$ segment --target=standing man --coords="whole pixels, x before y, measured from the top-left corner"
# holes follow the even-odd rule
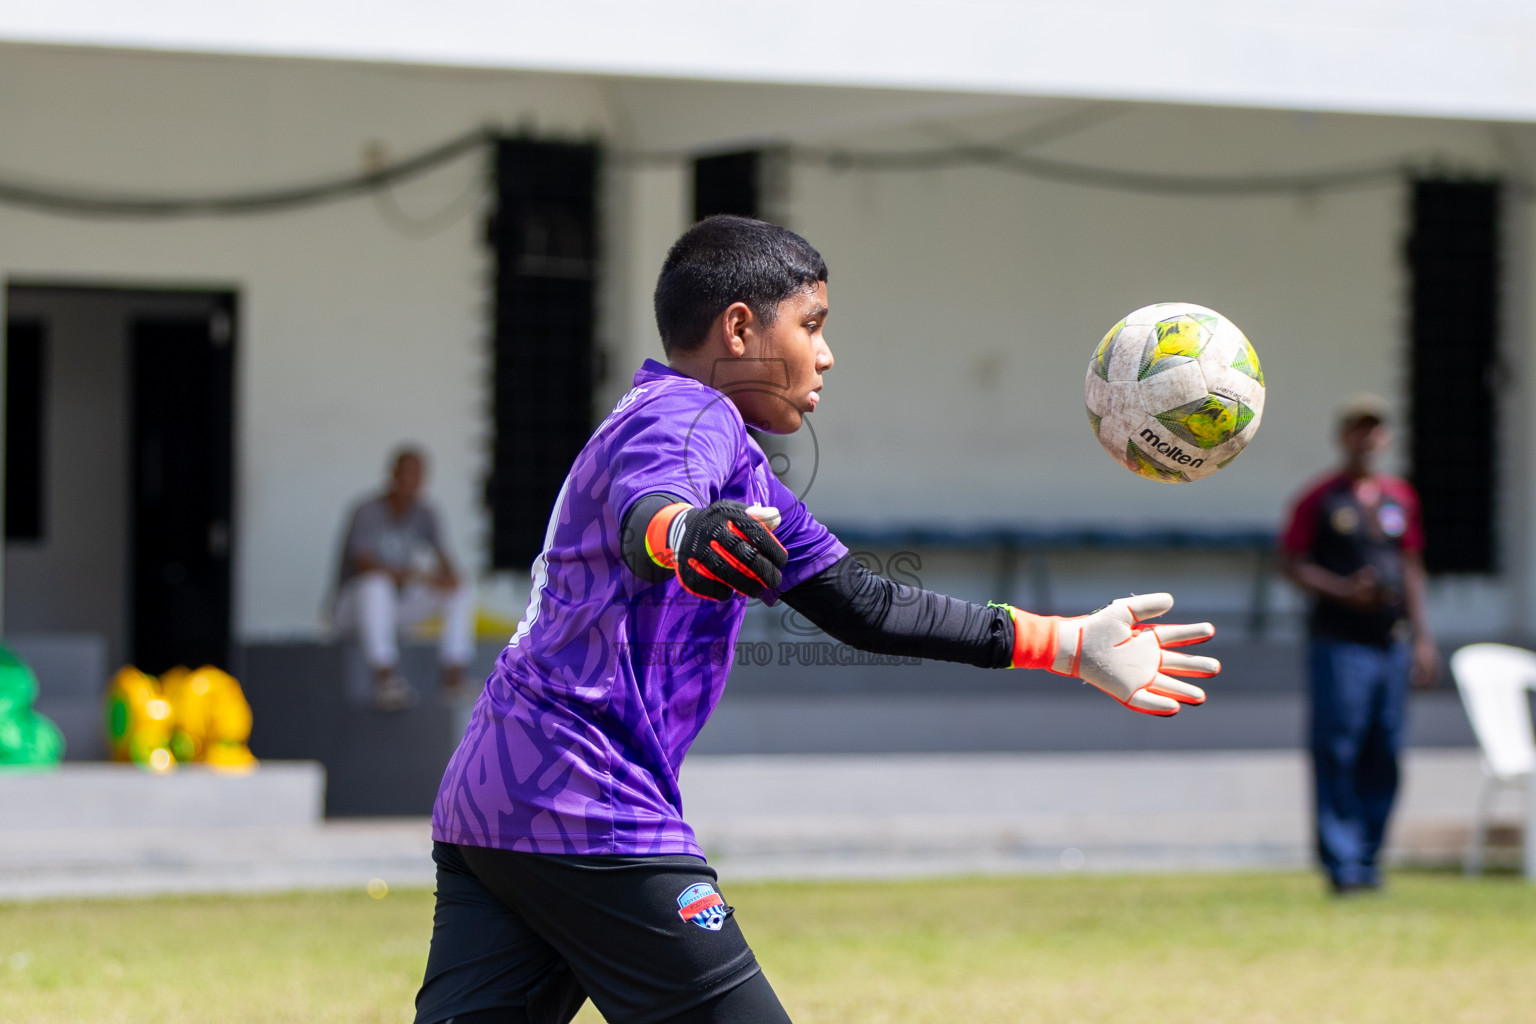
[[[1377,397],[1361,395],[1345,401],[1337,418],[1343,466],[1307,488],[1295,503],[1281,539],[1282,572],[1309,597],[1310,743],[1314,769],[1317,850],[1335,894],[1344,895],[1381,886],[1378,857],[1399,781],[1398,757],[1404,738],[1407,686],[1432,684],[1439,661],[1426,619],[1422,529],[1417,496],[1407,481],[1373,470],[1391,440],[1385,404]]]
[[[392,458],[390,479],[385,493],[357,504],[352,513],[343,546],[334,618],[337,628],[357,632],[374,677],[374,705],[382,711],[400,711],[416,702],[416,690],[398,674],[397,628],[418,623],[437,613],[442,616],[440,653],[444,689],[452,694],[461,687],[464,669],[473,655],[472,620],[474,596],[473,584],[460,578],[447,551],[434,509],[420,498],[426,474],[426,457],[418,448],[400,447]]]

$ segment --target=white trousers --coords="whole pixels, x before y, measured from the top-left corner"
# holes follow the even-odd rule
[[[439,648],[442,664],[462,667],[469,664],[474,654],[473,636],[474,584],[463,579],[453,591],[447,591],[416,582],[398,590],[390,577],[381,571],[356,575],[342,587],[335,609],[335,624],[339,630],[358,633],[367,662],[374,668],[394,667],[398,661],[397,629],[416,624],[436,614],[441,614],[443,625]]]

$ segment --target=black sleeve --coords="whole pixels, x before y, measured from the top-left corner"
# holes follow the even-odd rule
[[[674,572],[656,564],[650,557],[645,544],[645,536],[647,528],[655,514],[665,507],[685,500],[666,493],[653,492],[636,499],[623,516],[620,534],[621,557],[630,570],[646,582],[653,583],[663,582],[674,577]]]
[[[959,662],[986,668],[1007,668],[1012,662],[1014,639],[1013,618],[1005,607],[976,605],[935,593],[899,584],[872,573],[850,555],[782,594],[782,600],[832,637],[857,648],[876,653]]]

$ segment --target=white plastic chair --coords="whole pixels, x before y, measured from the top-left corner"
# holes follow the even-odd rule
[[[1536,690],[1536,653],[1504,644],[1482,643],[1459,648],[1449,661],[1469,719],[1480,746],[1485,779],[1478,797],[1475,821],[1464,864],[1466,874],[1481,873],[1489,819],[1495,799],[1503,788],[1526,788],[1527,798],[1524,843],[1524,871],[1527,878],[1536,879],[1536,783],[1536,742],[1527,692]]]

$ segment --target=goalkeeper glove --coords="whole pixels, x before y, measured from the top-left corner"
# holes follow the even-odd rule
[[[749,508],[740,502],[721,500],[701,509],[681,502],[665,506],[653,515],[645,531],[645,551],[656,564],[675,571],[677,579],[687,591],[705,599],[720,601],[741,594],[751,598],[760,597],[765,590],[778,587],[782,579],[780,570],[788,563],[788,553],[769,530],[779,523],[778,510],[759,506]]]
[[[1168,717],[1178,712],[1181,704],[1199,705],[1207,699],[1204,691],[1173,676],[1208,678],[1220,673],[1220,664],[1216,659],[1180,653],[1171,649],[1203,642],[1215,634],[1211,623],[1147,625],[1144,620],[1162,615],[1174,605],[1172,595],[1161,593],[1119,599],[1092,614],[1068,618],[1036,615],[1010,607],[1016,629],[1012,668],[1042,668],[1057,674],[1078,677],[1104,691],[1131,710]]]

